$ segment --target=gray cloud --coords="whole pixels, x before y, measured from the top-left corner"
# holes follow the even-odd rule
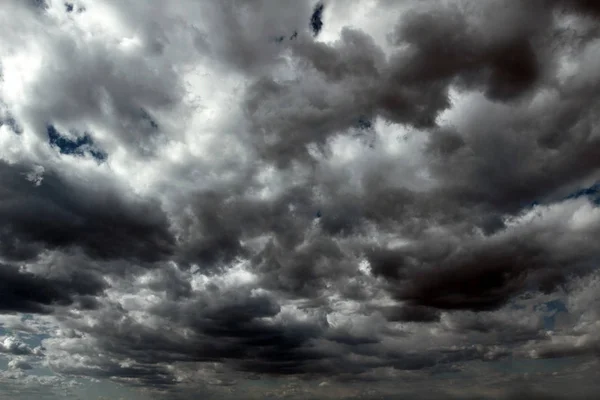
[[[74,271],[69,277],[48,277],[38,276],[22,270],[10,265],[1,264],[0,274],[2,281],[1,285],[3,294],[0,303],[0,311],[5,312],[24,312],[43,313],[50,312],[53,305],[69,305],[77,301],[84,309],[94,307],[95,301],[86,297],[100,294],[105,287],[105,283],[94,274],[85,271]]]
[[[564,381],[578,380],[582,399],[598,382],[592,373],[600,342],[596,242],[600,227],[595,187],[598,176],[599,8],[589,1],[453,1],[449,2],[287,1],[282,4],[264,1],[199,3],[187,0],[164,3],[70,1],[8,2],[0,17],[7,31],[0,43],[0,314],[29,314],[52,325],[40,336],[44,349],[5,335],[0,352],[13,356],[5,379],[43,386],[24,371],[44,366],[61,375],[114,381],[159,398],[190,398],[199,391],[208,398],[424,398],[422,387],[431,388],[432,398],[512,399],[566,397]]]
[[[34,257],[45,248],[67,249],[71,247],[79,247],[94,257],[102,259],[121,258],[129,258],[142,261],[155,261],[168,255],[171,251],[173,239],[169,232],[168,222],[157,203],[130,200],[118,193],[116,187],[98,181],[93,187],[82,182],[71,182],[50,171],[45,172],[40,185],[34,185],[26,180],[25,175],[29,172],[22,166],[9,164],[2,162],[0,168],[3,184],[3,196],[0,213],[3,256],[17,261]]]

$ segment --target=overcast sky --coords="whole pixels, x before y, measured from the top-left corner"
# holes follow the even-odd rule
[[[585,0],[328,0],[323,3],[299,0],[1,0],[0,17],[0,397],[9,399],[154,400],[229,399],[580,400],[597,398],[600,379],[600,2]]]

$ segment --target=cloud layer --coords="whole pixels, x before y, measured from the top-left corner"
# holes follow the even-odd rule
[[[63,396],[81,395],[84,382],[117,384],[144,398],[374,398],[541,399],[586,398],[596,391],[600,347],[599,197],[600,9],[588,1],[340,1],[239,1],[12,1],[1,8],[0,21],[6,32],[0,39],[0,357],[6,365],[0,379],[8,395],[34,393],[49,385]],[[565,382],[578,382],[578,390],[567,393]]]

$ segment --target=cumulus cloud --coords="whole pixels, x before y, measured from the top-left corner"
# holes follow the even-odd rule
[[[0,39],[0,314],[0,352],[8,369],[0,377],[7,395],[41,393],[46,386],[75,396],[82,379],[113,383],[116,395],[127,388],[146,398],[188,399],[201,393],[205,398],[467,398],[480,399],[585,396],[595,392],[600,345],[598,267],[600,134],[598,130],[599,8],[588,1],[294,1],[202,1],[10,1],[0,11],[0,22],[7,32]],[[565,382],[580,381],[578,393],[567,393]]]
[[[19,358],[13,358],[8,364],[8,368],[10,369],[23,370],[28,370],[32,369],[32,367],[28,362],[23,359]]]
[[[4,352],[17,355],[28,354],[32,354],[33,352],[31,348],[27,345],[19,340],[18,338],[9,336],[3,338],[0,349]]]

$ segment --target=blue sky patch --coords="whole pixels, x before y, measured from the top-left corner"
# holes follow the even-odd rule
[[[542,306],[547,311],[547,315],[543,316],[544,330],[554,330],[555,326],[555,318],[558,313],[563,312],[568,312],[566,306],[562,300],[556,299],[544,303]]]
[[[583,197],[588,197],[595,205],[600,205],[600,182],[586,188],[582,188],[567,196],[565,199],[575,199]]]
[[[323,17],[324,6],[322,3],[318,3],[315,7],[311,16],[310,21],[310,27],[315,37],[321,32],[323,26],[322,15]]]
[[[358,119],[357,124],[358,128],[362,130],[367,130],[372,128],[373,126],[372,121],[368,118],[365,116],[360,116]]]
[[[58,149],[61,154],[69,155],[84,156],[88,154],[100,162],[107,160],[107,154],[96,147],[91,137],[87,133],[82,136],[77,137],[73,139],[65,136],[58,132],[54,126],[48,124],[47,131],[50,145]]]
[[[597,183],[591,186],[579,189],[557,201],[564,201],[573,199],[577,199],[583,197],[588,197],[590,201],[596,205],[600,205],[600,183]],[[525,211],[542,204],[536,200],[535,200],[523,207]]]

